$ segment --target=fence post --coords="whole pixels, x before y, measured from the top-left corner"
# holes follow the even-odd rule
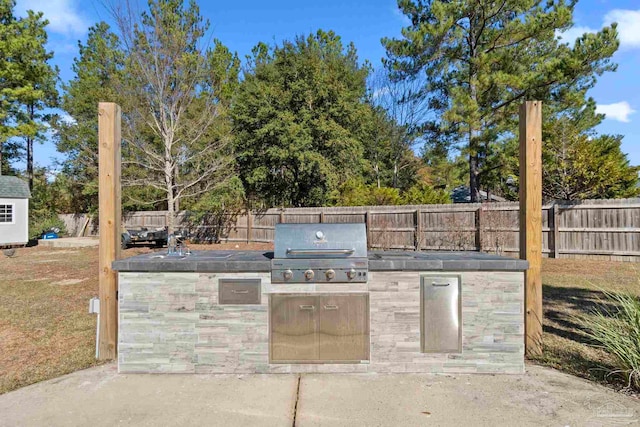
[[[324,210],[321,210],[320,215],[320,223],[324,223],[325,221],[325,215]]]
[[[247,209],[247,243],[250,243],[252,240],[252,229],[253,223],[252,225],[253,220],[252,216],[251,211],[250,209]]]
[[[421,250],[422,228],[421,211],[419,209],[415,211],[415,225],[416,223],[415,232],[415,248],[416,252]]]
[[[476,230],[475,241],[475,245],[478,251],[482,251],[482,237],[483,215],[483,207],[482,205],[475,211],[475,224]]]
[[[556,204],[555,205],[555,201],[551,208],[552,222],[553,226],[552,231],[552,238],[553,246],[550,248],[554,258],[560,258],[559,249],[560,238],[559,223],[559,211]]]
[[[284,223],[285,221],[285,215],[284,210],[281,210],[279,215],[279,219],[280,223]]]
[[[371,215],[370,211],[365,211],[365,216],[366,232],[368,244],[369,247],[372,247],[371,234]]]

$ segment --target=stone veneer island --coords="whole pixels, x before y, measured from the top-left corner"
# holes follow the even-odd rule
[[[367,283],[271,284],[271,253],[262,251],[197,251],[182,259],[173,259],[157,253],[137,256],[113,262],[119,278],[118,370],[123,373],[256,373],[345,372],[524,373],[524,271],[529,266],[526,261],[474,252],[369,252],[369,275]],[[322,361],[287,363],[273,360],[274,325],[270,325],[270,304],[281,296],[307,298],[361,297],[363,318],[355,321],[364,333],[350,338],[348,332],[338,337],[320,333],[309,337],[309,345],[302,351],[340,351],[341,343],[363,345],[361,360],[339,363]],[[421,288],[439,280],[448,280],[459,285],[459,323],[460,348],[451,351],[435,352],[424,347],[424,333],[439,334],[436,324],[442,320],[456,323],[457,319],[435,319],[434,330],[430,330],[426,305]],[[220,290],[226,282],[246,287],[235,296],[253,299],[250,304],[234,303],[232,294],[221,301]],[[321,349],[312,349],[318,342]]]

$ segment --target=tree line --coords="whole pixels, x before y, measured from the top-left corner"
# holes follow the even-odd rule
[[[116,101],[123,109],[123,204],[128,210],[168,209],[171,229],[177,210],[200,212],[199,216],[281,206],[359,205],[450,202],[450,190],[460,185],[469,185],[472,201],[480,201],[481,190],[510,199],[518,197],[517,105],[528,98],[544,101],[543,192],[548,200],[637,196],[638,167],[631,166],[620,148],[621,135],[598,135],[594,129],[603,119],[587,94],[601,74],[617,69],[611,58],[619,46],[615,24],[568,43],[558,39],[558,33],[571,27],[574,2],[531,0],[398,1],[398,6],[411,23],[402,29],[402,37],[381,39],[387,53],[380,66],[359,60],[356,47],[333,32],[321,30],[269,45],[260,41],[243,60],[210,34],[209,22],[203,18],[195,1],[151,0],[142,12],[126,2],[110,6],[114,28],[102,21],[92,26],[73,63],[74,78],[58,83],[58,70],[50,64],[54,53],[46,50],[46,21],[41,13],[30,11],[26,17],[14,16],[14,0],[0,0],[0,150],[0,172],[16,174],[16,160],[24,161],[26,177],[37,193],[50,195],[33,201],[41,211],[95,212],[97,208],[97,102]],[[52,137],[64,159],[58,164],[55,179],[44,177],[46,171],[33,165],[34,143]]]

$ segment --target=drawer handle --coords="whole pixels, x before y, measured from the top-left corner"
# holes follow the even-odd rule
[[[248,294],[248,290],[232,290],[231,292],[235,294]]]
[[[450,285],[450,283],[438,283],[434,282],[433,281],[432,286],[443,287],[445,287]]]
[[[314,305],[301,305],[299,306],[301,310],[314,310]]]
[[[336,305],[325,305],[324,308],[326,310],[338,310],[338,306]]]

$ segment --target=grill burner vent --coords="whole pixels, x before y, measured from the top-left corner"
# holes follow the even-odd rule
[[[367,244],[365,224],[360,223],[350,224],[277,224],[275,230],[275,240],[274,257],[272,261],[271,282],[276,283],[362,283],[367,281],[368,273]]]

